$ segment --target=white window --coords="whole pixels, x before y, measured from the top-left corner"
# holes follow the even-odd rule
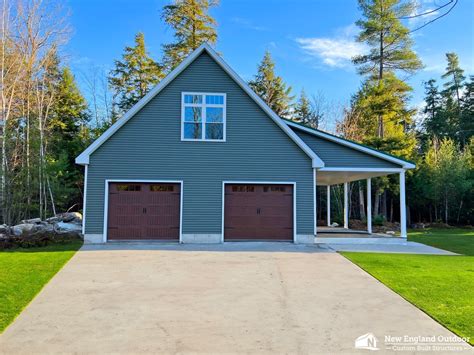
[[[199,93],[183,92],[182,97],[181,138],[181,139],[195,141],[225,141],[226,133],[226,94],[220,93]]]

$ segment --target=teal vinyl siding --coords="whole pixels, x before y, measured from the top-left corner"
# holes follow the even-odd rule
[[[222,181],[230,180],[269,181],[281,181],[296,182],[297,212],[297,234],[313,234],[313,175],[310,159],[272,120],[222,69],[209,55],[203,53],[197,59],[90,156],[88,175],[86,221],[85,233],[98,234],[103,232],[104,185],[106,179],[150,179],[183,180],[183,233],[221,233],[222,219]],[[192,92],[227,93],[227,119],[226,142],[201,142],[181,141],[181,92]]]
[[[335,167],[366,168],[400,168],[401,166],[368,154],[316,136],[294,127],[291,127],[296,134],[322,159],[325,164],[325,167]]]

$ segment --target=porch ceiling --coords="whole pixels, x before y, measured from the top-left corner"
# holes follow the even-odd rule
[[[390,175],[399,172],[391,171],[328,171],[318,170],[316,176],[317,185],[320,186],[341,184],[345,182],[349,182],[368,179],[371,178]]]

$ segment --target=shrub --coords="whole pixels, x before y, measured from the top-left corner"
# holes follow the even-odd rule
[[[384,215],[375,215],[373,219],[373,224],[377,226],[383,226],[386,220]]]

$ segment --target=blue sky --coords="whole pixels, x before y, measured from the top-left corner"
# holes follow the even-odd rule
[[[254,74],[266,48],[271,52],[276,63],[276,70],[293,89],[293,93],[299,93],[302,88],[310,95],[324,96],[325,101],[337,107],[348,102],[351,94],[358,90],[361,80],[350,61],[350,57],[364,50],[363,46],[354,42],[354,37],[357,32],[354,22],[361,17],[355,0],[222,0],[219,6],[211,11],[218,23],[218,50],[239,75],[248,81]],[[161,44],[172,41],[172,31],[165,26],[160,18],[160,9],[169,1],[159,0],[69,0],[66,4],[70,11],[70,21],[74,31],[66,48],[69,63],[85,91],[83,80],[92,67],[101,68],[106,71],[113,67],[113,61],[121,56],[124,46],[131,45],[135,34],[140,31],[144,32],[149,51],[156,60],[161,56]],[[474,74],[474,0],[459,0],[458,4],[449,15],[417,32],[413,38],[415,42],[414,48],[425,65],[424,69],[408,80],[415,89],[412,100],[413,106],[419,106],[423,98],[423,81],[433,77],[438,79],[445,67],[445,53],[453,51],[459,54],[461,63],[467,74]],[[424,12],[448,0],[418,0]],[[423,18],[406,24],[414,28],[429,19]],[[326,125],[329,130],[333,128],[334,114],[330,116]]]

